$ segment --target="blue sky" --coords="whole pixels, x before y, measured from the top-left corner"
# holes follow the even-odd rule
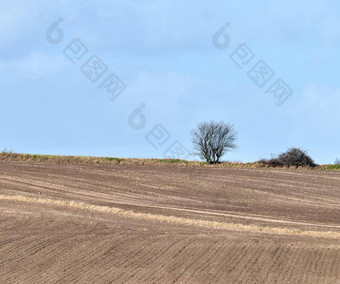
[[[109,0],[95,1],[14,1],[1,1],[0,22],[0,46],[1,126],[0,147],[23,153],[106,156],[152,158],[161,158],[170,146],[177,141],[190,152],[192,148],[190,140],[190,131],[198,122],[212,120],[233,123],[238,132],[238,150],[227,155],[224,160],[239,161],[251,161],[270,157],[270,153],[279,153],[292,146],[304,148],[319,163],[331,163],[339,156],[340,135],[339,128],[340,88],[339,84],[340,6],[339,1],[178,1]],[[276,74],[261,89],[246,74],[258,60],[263,60]],[[107,71],[95,82],[91,82],[80,69],[94,54],[107,66]],[[275,97],[266,91],[280,77],[294,92],[283,105],[277,107]],[[113,72],[127,87],[113,102],[108,92],[99,86]],[[254,59],[241,70],[229,57],[241,44],[245,44],[254,54]],[[62,52],[77,37],[87,48],[87,53],[74,65]],[[212,37],[226,23],[230,23],[225,32],[230,39],[229,47],[222,49],[215,48]],[[59,43],[51,44],[46,37],[46,32],[61,16],[64,20],[59,24],[63,37]],[[144,103],[140,113],[143,123],[137,130],[128,123],[130,117]],[[57,32],[52,32],[51,37],[58,37]]]

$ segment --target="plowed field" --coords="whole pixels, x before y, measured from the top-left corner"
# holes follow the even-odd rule
[[[304,170],[280,170],[262,169],[137,165],[115,165],[59,164],[44,162],[29,162],[1,161],[0,166],[0,283],[319,283],[340,284],[340,172]]]

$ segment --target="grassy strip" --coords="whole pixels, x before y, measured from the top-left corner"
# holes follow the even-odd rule
[[[262,164],[257,162],[250,163],[232,162],[225,162],[215,165],[210,165],[204,162],[194,161],[189,161],[177,159],[145,159],[125,158],[127,159],[112,157],[101,157],[79,156],[64,156],[50,155],[28,154],[21,154],[15,153],[8,151],[4,151],[0,153],[0,161],[14,161],[41,162],[64,163],[89,164],[111,164],[118,165],[116,164],[127,165],[173,165],[177,166],[210,167],[242,168],[262,168],[266,167]],[[340,165],[319,165],[312,170],[317,170],[340,171]]]

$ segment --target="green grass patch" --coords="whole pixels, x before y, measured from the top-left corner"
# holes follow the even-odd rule
[[[181,160],[177,159],[161,159],[159,160],[158,161],[158,162],[163,163],[168,163],[172,164],[181,162]]]
[[[118,158],[114,158],[108,157],[107,160],[111,161],[109,162],[115,161],[119,164],[120,163],[123,161],[124,161],[124,159]]]
[[[328,170],[340,170],[340,164],[337,164],[333,165],[327,165],[326,168]]]

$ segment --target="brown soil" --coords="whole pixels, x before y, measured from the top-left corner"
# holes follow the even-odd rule
[[[333,283],[340,284],[340,172],[303,170],[203,167],[121,164],[116,165],[7,161],[0,161],[0,283]]]

